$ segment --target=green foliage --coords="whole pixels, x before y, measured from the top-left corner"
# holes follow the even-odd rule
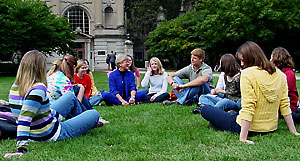
[[[52,51],[57,51],[58,53],[62,53],[70,51],[71,49],[68,45],[72,45],[72,40],[76,38],[69,26],[69,23],[63,18],[59,18],[55,15],[51,13],[50,7],[46,6],[46,2],[35,1],[29,0],[1,0],[0,5],[0,49],[0,59],[9,55],[15,52],[19,52],[23,54],[29,50],[35,49],[46,53],[50,53]]]
[[[288,0],[284,1],[278,0],[265,0],[259,1],[247,0],[243,1],[237,0],[203,0],[195,6],[198,11],[191,11],[175,19],[162,24],[149,34],[148,39],[145,44],[149,46],[148,54],[151,56],[156,56],[160,58],[168,58],[177,62],[179,66],[184,66],[188,64],[190,60],[177,60],[180,59],[186,59],[193,48],[200,47],[206,51],[208,63],[212,65],[218,62],[220,56],[226,53],[235,53],[236,49],[243,43],[248,40],[256,42],[263,48],[268,56],[274,48],[278,46],[282,46],[288,49],[292,54],[296,54],[300,52],[297,41],[300,30],[300,0]]]
[[[18,64],[12,63],[0,63],[0,73],[2,76],[5,75],[16,75],[18,68]]]
[[[158,15],[159,11],[160,12],[164,13],[166,21],[174,18],[178,16],[179,14],[180,9],[181,5],[181,0],[126,0],[125,3],[125,10],[127,14],[127,20],[126,22],[127,32],[131,35],[134,42],[138,41],[145,42],[149,32],[154,30],[157,25],[158,21],[157,19]],[[186,0],[186,2],[194,1],[196,0]],[[161,6],[162,8],[159,7]]]

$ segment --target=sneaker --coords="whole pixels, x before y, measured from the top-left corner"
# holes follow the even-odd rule
[[[191,106],[196,103],[193,99],[189,99],[185,101],[184,104],[184,105]]]
[[[168,105],[177,104],[179,103],[175,100],[173,101],[165,100],[164,102],[163,100],[163,105]]]
[[[103,122],[101,123],[106,124],[111,123],[109,121],[105,120],[100,117],[98,121],[99,122]]]
[[[233,110],[229,110],[228,113],[233,114],[233,115],[237,113],[237,112]]]
[[[201,108],[196,108],[191,112],[194,114],[201,114]]]

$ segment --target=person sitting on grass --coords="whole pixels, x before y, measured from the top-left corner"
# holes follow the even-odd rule
[[[93,109],[84,111],[76,106],[76,97],[70,98],[73,96],[71,92],[67,93],[52,104],[50,105],[47,93],[46,68],[46,57],[38,51],[34,50],[26,53],[21,60],[15,81],[11,88],[9,96],[9,101],[12,112],[17,122],[17,152],[13,153],[6,153],[3,158],[9,158],[13,156],[21,156],[28,151],[27,149],[29,140],[38,141],[54,141],[63,140],[79,136],[98,125],[99,113]],[[63,122],[65,117],[70,116],[71,113],[74,117]],[[64,97],[68,97],[68,99],[64,99]]]
[[[150,82],[150,87],[148,93],[145,98],[143,102],[143,103],[160,102],[161,102],[168,99],[169,98],[169,94],[167,92],[168,82],[167,84],[167,79],[166,79],[168,75],[167,72],[165,72],[159,59],[155,57],[154,57],[150,59],[150,61],[149,66],[145,75],[141,83],[142,87],[146,87]]]
[[[101,93],[98,94],[94,96],[92,96],[92,92],[91,88],[92,84],[92,81],[90,77],[87,73],[88,68],[85,62],[86,61],[80,60],[77,61],[77,66],[76,66],[74,75],[75,83],[76,84],[82,84],[84,87],[84,94],[89,101],[91,105],[97,105],[101,102],[102,98],[102,97]]]
[[[298,108],[299,106],[299,98],[298,91],[296,85],[296,79],[294,71],[293,72],[294,67],[294,63],[292,58],[288,51],[285,48],[279,47],[273,50],[271,57],[271,62],[273,62],[275,66],[281,70],[286,76],[288,88],[288,94],[290,102],[290,107],[292,111],[292,115],[295,123],[300,123],[300,109]]]
[[[240,104],[241,93],[240,90],[240,70],[241,70],[240,66],[236,60],[236,58],[231,54],[226,54],[221,57],[220,62],[220,72],[224,72],[225,90],[219,88],[213,89],[212,89],[210,94],[205,95],[201,95],[199,99],[199,104],[200,106],[205,105],[210,105],[217,108],[221,109],[225,111],[233,110],[235,111],[239,111],[241,107]],[[218,94],[224,94],[224,97],[218,97]]]
[[[174,90],[175,95],[177,96],[177,100],[175,101],[171,101],[167,100],[163,102],[164,105],[168,105],[176,103],[190,105],[197,103],[200,95],[210,93],[212,87],[213,88],[214,87],[213,80],[213,76],[211,67],[204,63],[205,56],[205,52],[200,48],[196,48],[198,49],[194,49],[191,53],[191,64],[188,66],[167,77],[168,83],[171,85]],[[183,79],[187,79],[190,81],[189,82],[185,84],[182,80]]]
[[[77,61],[75,56],[71,55],[66,55],[62,58],[64,59],[55,60],[52,67],[51,68],[48,72],[47,75],[47,81],[48,91],[50,98],[50,103],[54,102],[59,98],[69,91],[73,93],[78,98],[79,104],[83,106],[87,109],[92,109],[92,106],[84,95],[84,90],[85,92],[84,86],[81,84],[77,84],[73,85],[74,82],[75,84],[74,74],[74,70],[77,65]]]
[[[260,47],[254,42],[249,41],[240,46],[235,55],[241,60],[241,65],[244,69],[241,73],[240,83],[241,91],[241,100],[242,108],[238,113],[234,114],[228,113],[220,109],[208,105],[204,105],[201,110],[201,114],[203,118],[210,122],[211,126],[217,129],[240,134],[240,141],[249,144],[254,144],[253,141],[248,140],[248,136],[251,136],[259,134],[267,134],[276,131],[278,126],[279,109],[285,120],[290,132],[298,136],[300,135],[296,130],[291,114],[291,111],[289,107],[289,100],[288,95],[287,82],[284,74],[274,66],[274,64],[269,61]]]
[[[102,100],[105,101],[106,105],[132,105],[141,102],[144,98],[146,94],[143,92],[137,92],[135,81],[135,78],[133,72],[129,71],[129,60],[128,56],[122,55],[118,55],[117,59],[116,60],[116,64],[118,69],[110,73],[109,80],[109,92],[103,92],[102,95]]]

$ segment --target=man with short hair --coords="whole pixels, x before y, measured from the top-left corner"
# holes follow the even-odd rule
[[[172,87],[174,90],[175,95],[177,96],[177,100],[175,101],[171,101],[167,100],[163,102],[165,104],[163,105],[168,105],[176,103],[188,105],[191,105],[198,102],[198,99],[201,94],[205,94],[210,93],[210,89],[214,87],[212,70],[210,66],[203,62],[205,58],[205,52],[200,48],[195,48],[191,53],[191,65],[187,66],[173,74],[172,74],[167,77],[168,81],[168,83],[173,86]],[[183,79],[187,79],[190,81],[189,82],[185,84],[182,80]]]

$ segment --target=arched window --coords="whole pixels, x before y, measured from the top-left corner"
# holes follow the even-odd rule
[[[105,13],[105,26],[110,28],[113,27],[114,23],[112,22],[114,22],[113,13],[113,9],[110,7],[106,7],[104,11]]]
[[[64,17],[68,17],[68,22],[71,23],[71,28],[73,31],[78,30],[79,27],[83,33],[88,34],[89,34],[89,19],[86,13],[79,7],[73,7],[67,11],[64,16]]]

